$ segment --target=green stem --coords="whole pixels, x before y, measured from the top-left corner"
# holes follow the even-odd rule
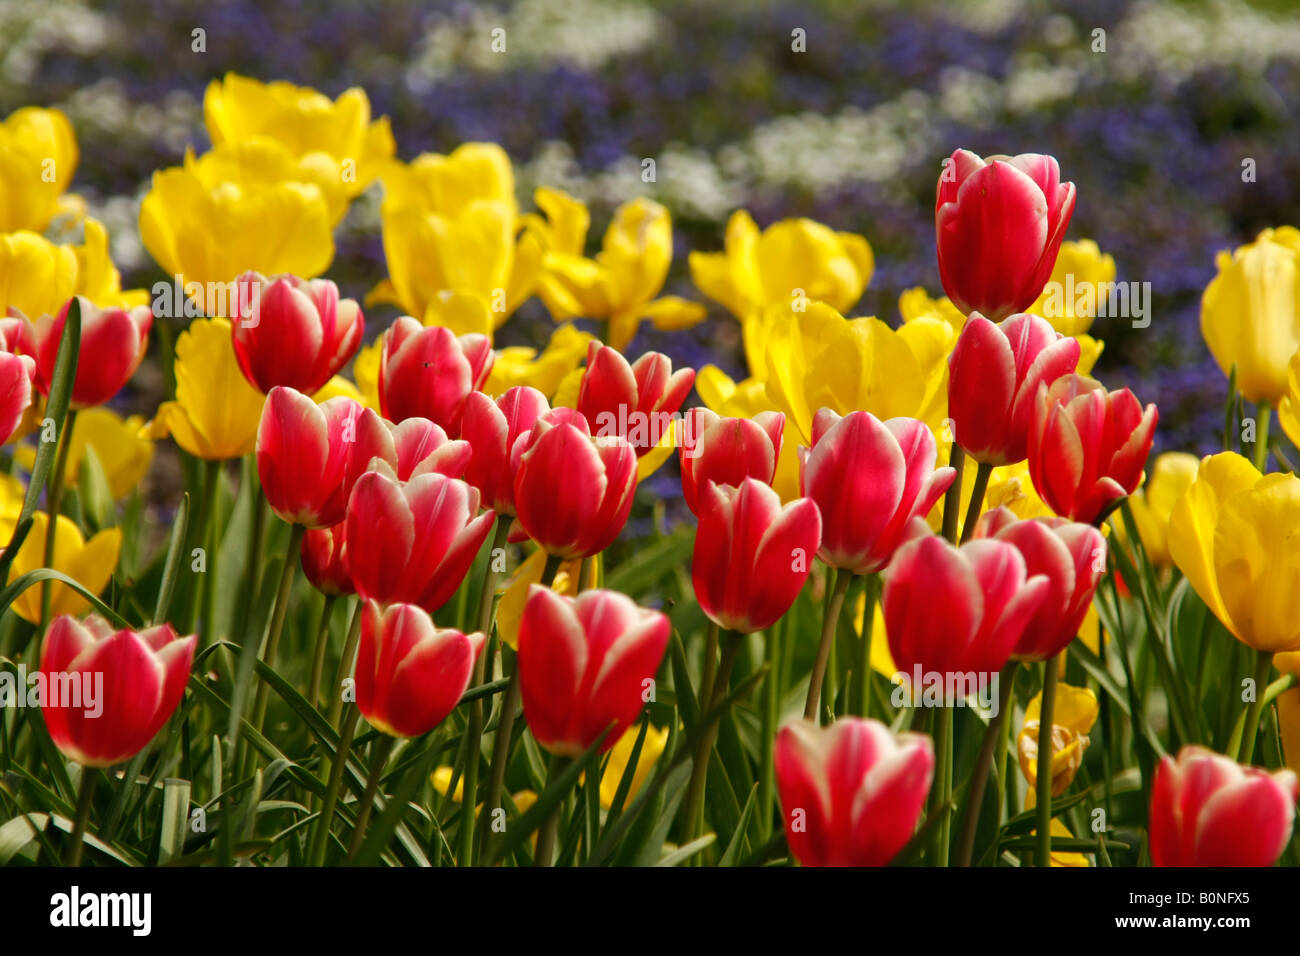
[[[1053,655],[1044,662],[1044,674],[1039,721],[1036,796],[1037,847],[1035,864],[1040,867],[1051,867],[1051,834],[1052,772],[1054,713],[1058,674],[1057,656]]]
[[[328,648],[331,613],[338,599],[338,595],[326,594],[324,599],[307,693],[307,702],[315,708],[318,704],[321,683],[323,678],[324,662]]]
[[[1002,735],[1002,727],[1010,701],[1018,662],[1010,661],[999,674],[998,711],[991,719],[983,739],[972,775],[959,838],[957,865],[964,867],[971,864],[976,833],[981,809],[996,746]]]
[[[82,766],[82,777],[80,783],[73,830],[71,834],[66,865],[70,867],[80,867],[85,837],[93,804],[93,795],[99,771],[90,767]]]
[[[291,526],[290,537],[265,647],[263,662],[270,668],[274,668],[290,600],[295,573],[299,563],[301,542],[306,529],[303,525],[295,524]],[[253,729],[261,733],[269,701],[270,686],[263,680],[259,686],[252,722]]]
[[[1250,764],[1253,758],[1254,747],[1265,699],[1267,682],[1272,663],[1272,656],[1269,652],[1257,651],[1254,678],[1254,699],[1248,706],[1242,728],[1244,732],[1241,738],[1240,745],[1236,752],[1237,763]]]
[[[553,866],[556,841],[563,808],[563,800],[561,800],[548,817],[539,833],[534,860],[535,865],[541,867]],[[548,787],[557,781],[568,762],[568,758],[552,755],[548,773]]]
[[[704,798],[708,767],[716,741],[722,714],[717,712],[710,720],[707,716],[719,708],[729,692],[731,675],[744,636],[728,631],[722,643],[721,658],[707,707],[702,706],[700,712],[706,721],[701,739],[697,744],[687,798],[687,818],[690,840],[702,836],[704,821]]]
[[[316,823],[308,865],[318,867],[324,865],[332,819],[337,804],[345,769],[360,713],[355,706],[348,710],[340,730],[340,741],[333,760],[320,814]]]
[[[702,807],[707,779],[709,753],[704,749],[707,740],[710,747],[709,728],[704,725],[713,698],[719,675],[717,659],[721,630],[717,623],[710,620],[706,633],[706,643],[697,712],[702,734],[697,744],[685,802],[683,809],[688,839],[697,836],[697,821],[702,822]]]
[[[1271,408],[1268,402],[1260,402],[1257,406],[1257,423],[1256,440],[1254,446],[1254,465],[1259,472],[1264,473],[1267,465],[1269,450],[1269,436],[1271,420]]]
[[[943,813],[945,819],[933,827],[929,852],[929,866],[947,866],[949,857],[948,824],[948,812],[946,807],[951,797],[953,716],[953,707],[946,703],[935,710],[932,715],[933,731],[933,743],[936,759],[936,773],[930,799],[930,814]]]
[[[354,827],[348,853],[348,860],[354,859],[361,848],[370,815],[372,811],[375,797],[378,791],[384,769],[395,743],[395,738],[383,733],[373,745],[372,762],[365,790],[358,806]]]
[[[202,615],[209,644],[221,639],[215,628],[215,613],[218,590],[218,567],[220,555],[221,503],[221,492],[222,462],[208,462],[206,494],[208,499],[204,525],[204,545],[207,549],[203,594],[203,606]]]
[[[758,809],[760,842],[764,843],[771,837],[773,816],[775,807],[774,752],[771,743],[774,739],[779,714],[780,698],[778,639],[782,622],[778,621],[764,636],[764,657],[768,672],[764,680],[764,689],[761,736],[761,762]]]
[[[462,820],[459,833],[458,866],[471,866],[473,861],[474,835],[474,818],[478,785],[479,766],[482,758],[482,743],[484,712],[483,698],[477,698],[470,704],[467,731],[466,763],[463,772]],[[479,599],[477,629],[486,638],[492,633],[494,600],[499,576],[495,569],[495,553],[505,546],[511,519],[506,514],[497,517]],[[480,653],[475,663],[471,687],[477,687],[485,681],[487,653]]]
[[[821,635],[813,670],[811,674],[804,712],[804,718],[818,722],[822,688],[835,636],[836,629],[846,593],[853,577],[850,572],[828,568],[828,575],[832,580],[827,582],[827,597],[824,609]]]
[[[977,468],[971,496],[961,530],[960,543],[966,543],[973,535],[979,518],[990,477],[994,466],[980,461]]]
[[[336,671],[329,713],[329,724],[338,728],[343,706],[342,684],[352,672],[359,642],[365,602],[358,599],[355,604],[344,646]]]
[[[964,450],[954,442],[951,448],[949,465],[955,469],[955,478],[945,494],[942,529],[943,537],[953,544],[957,544],[958,520],[965,455]]]
[[[205,559],[205,570],[202,577],[196,577],[194,585],[190,592],[182,633],[193,633],[203,605],[205,593],[215,588],[205,588],[204,582],[210,572],[208,568],[212,558],[209,537],[209,527],[216,497],[216,491],[219,475],[220,461],[204,461],[202,494],[199,498],[198,512],[195,521],[190,527],[187,558],[192,556],[193,548],[201,547],[209,551]],[[211,629],[211,621],[205,617],[204,621],[203,638],[205,644],[211,644],[216,638]]]
[[[62,428],[57,433],[59,447],[55,463],[50,475],[47,496],[47,512],[48,518],[43,555],[43,567],[54,568],[57,519],[60,513],[62,494],[65,482],[65,474],[78,410],[69,408]],[[52,599],[52,582],[46,581],[42,583],[41,600],[41,621],[39,633],[43,634],[50,615]]]
[[[871,713],[872,668],[871,661],[871,649],[873,638],[875,609],[880,593],[880,578],[875,572],[866,576],[864,589],[865,595],[863,624],[862,629],[860,666],[861,676],[861,698],[858,714],[864,718],[869,718]]]

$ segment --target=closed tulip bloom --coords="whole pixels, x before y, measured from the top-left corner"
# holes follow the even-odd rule
[[[958,674],[992,674],[1000,671],[1016,649],[1026,629],[1050,593],[1050,584],[1045,574],[1028,575],[1025,560],[1014,544],[979,538],[957,547],[917,525],[918,536],[900,547],[887,570],[882,595],[883,616],[891,654],[899,670],[911,676],[918,666],[923,673]]]
[[[1154,403],[1143,409],[1135,395],[1127,388],[1108,393],[1098,381],[1070,374],[1052,384],[1040,383],[1028,444],[1028,460],[1031,479],[1041,498],[1061,517],[1092,523],[1139,486],[1152,442],[1158,414]]]
[[[337,596],[355,593],[346,557],[346,535],[344,522],[330,527],[306,530],[300,547],[301,563],[304,573],[313,586],[324,594]]]
[[[1286,226],[1262,231],[1254,241],[1231,252],[1220,252],[1215,262],[1219,272],[1206,288],[1202,299],[1201,330],[1207,345],[1225,375],[1236,365],[1238,389],[1247,400],[1275,405],[1288,391],[1287,363],[1300,347],[1300,230]]]
[[[824,523],[819,556],[830,566],[862,575],[885,567],[902,540],[912,517],[924,518],[956,477],[952,467],[935,468],[936,447],[933,435],[924,423],[910,418],[894,418],[882,423],[869,413],[857,411],[843,417],[824,407],[814,419],[812,448],[801,448],[801,492],[816,503]]]
[[[393,457],[384,459],[392,468],[398,480],[405,482],[422,474],[435,473],[454,478],[463,477],[471,460],[472,450],[468,441],[449,439],[444,429],[426,418],[407,418],[395,425],[385,420],[383,424],[390,430],[393,446]]]
[[[390,736],[411,738],[421,736],[436,727],[457,706],[471,679],[474,663],[485,642],[481,631],[467,635],[457,630],[437,627],[422,608],[398,603],[385,609],[373,602],[365,603],[355,674],[356,703],[360,712],[373,727]]]
[[[1039,386],[1076,371],[1080,353],[1079,341],[1058,334],[1047,320],[1021,312],[995,324],[975,312],[966,323],[949,360],[948,413],[953,423],[954,440],[976,461],[994,465],[1014,464],[1027,458],[1027,439]]]
[[[0,444],[6,442],[18,428],[26,411],[32,402],[35,371],[35,362],[30,356],[14,354],[19,344],[21,332],[21,321],[11,318],[0,318]]]
[[[308,394],[319,391],[353,356],[360,345],[365,322],[356,301],[339,298],[337,286],[327,279],[304,280],[294,275],[267,277],[255,272],[245,272],[236,282],[232,338],[239,365],[248,381],[264,393],[276,386],[286,386]]]
[[[708,482],[701,491],[699,520],[692,560],[692,580],[698,603],[707,616],[722,628],[748,633],[769,628],[790,608],[809,575],[822,535],[822,519],[815,502],[803,497],[783,506],[777,492],[757,479],[747,478],[736,487]]]
[[[372,411],[345,397],[332,398],[318,405],[309,397],[289,388],[276,386],[267,397],[257,435],[257,463],[263,491],[274,512],[286,522],[312,528],[326,528],[341,522],[352,486],[375,456],[393,460],[393,439],[386,424]]]
[[[617,434],[628,440],[639,456],[643,456],[664,439],[675,415],[691,389],[696,373],[691,369],[681,369],[673,373],[671,359],[657,352],[647,352],[630,364],[618,350],[593,341],[589,347],[586,373],[582,379],[576,407],[586,418],[594,433],[599,436]]]
[[[1021,552],[1029,576],[1042,575],[1048,580],[1047,595],[1025,629],[1011,656],[1016,661],[1043,661],[1060,653],[1078,633],[1106,567],[1106,540],[1094,526],[1059,518],[1019,519],[1007,508],[999,507],[981,516],[976,535],[1010,543]]]
[[[1056,158],[1046,155],[991,156],[987,160],[961,148],[953,153],[938,181],[935,214],[938,259],[941,281],[948,296],[962,313],[980,312],[994,322],[1027,309],[1039,296],[1050,277],[1075,204],[1076,194],[1073,182],[1062,183]]]
[[[534,428],[516,444],[511,460],[515,468],[514,497],[518,520],[524,532],[549,554],[567,559],[591,556],[605,549],[621,532],[630,511],[637,480],[636,453],[622,437],[593,438],[582,415],[567,409],[558,409],[539,419]]]
[[[576,599],[564,597],[540,585],[532,586],[521,620],[518,644],[518,665],[523,709],[533,736],[542,747],[557,755],[574,757],[583,753],[609,728],[600,752],[610,750],[643,709],[646,690],[658,670],[669,640],[670,626],[665,614],[639,607],[626,594],[595,588],[580,593]]]
[[[479,490],[485,504],[499,514],[513,515],[515,511],[514,497],[515,449],[520,437],[531,431],[539,418],[551,410],[543,393],[531,387],[519,386],[510,389],[495,401],[481,392],[471,392],[466,400],[461,425],[461,435],[470,445],[472,452],[465,474],[466,480]]]
[[[80,409],[102,404],[117,394],[131,377],[144,357],[153,317],[148,306],[139,306],[129,309],[115,307],[100,309],[87,298],[79,296],[81,317],[80,355],[73,384],[71,408]],[[34,321],[25,318],[21,334],[21,350],[35,360],[35,385],[42,395],[48,396],[68,311],[72,300],[68,299],[56,316],[44,315]]]
[[[1234,760],[1198,746],[1187,746],[1176,757],[1165,756],[1155,773],[1151,796],[1149,838],[1151,861],[1156,866],[1271,867],[1288,844],[1294,820],[1297,794],[1297,774],[1289,769],[1271,773],[1255,767],[1238,765]]]
[[[378,465],[357,480],[347,504],[346,533],[348,566],[358,595],[383,604],[412,603],[433,614],[456,592],[492,526],[495,516],[490,510],[479,514],[479,492],[463,481],[436,473],[424,473],[402,483],[385,465]]]
[[[1200,464],[1197,456],[1184,452],[1166,452],[1156,457],[1145,482],[1130,498],[1129,502],[1141,541],[1151,562],[1161,568],[1172,565],[1169,542],[1169,523],[1174,506],[1195,480]]]
[[[1202,459],[1195,481],[1173,507],[1169,524],[1169,545],[1173,560],[1205,603],[1233,635],[1255,650],[1273,653],[1300,651],[1300,588],[1296,587],[1300,558],[1291,536],[1300,524],[1300,480],[1289,474],[1260,474],[1248,460],[1234,453],[1226,452]]]
[[[457,337],[448,329],[438,326],[425,327],[409,316],[402,316],[384,334],[378,378],[378,393],[383,416],[396,422],[411,417],[429,418],[452,435],[458,436],[464,404],[471,391],[481,388],[491,371],[493,356],[490,340],[485,335],[469,334]]]
[[[64,614],[53,621],[46,637],[40,663],[45,686],[42,709],[51,738],[64,756],[86,767],[110,767],[130,759],[144,749],[172,715],[184,695],[197,640],[195,635],[182,638],[167,624],[140,631],[116,630],[104,619],[94,614],[81,621]]]
[[[781,451],[785,417],[781,412],[766,411],[749,418],[723,418],[703,406],[689,409],[683,417],[682,435],[678,446],[683,496],[689,508],[696,514],[702,487],[710,481],[723,485],[737,486],[747,478],[754,478],[768,485],[772,483]]]
[[[774,746],[774,766],[789,848],[803,866],[883,866],[892,860],[913,836],[933,779],[934,755],[930,737],[909,731],[895,735],[878,720],[845,717],[824,728],[804,719],[787,724],[778,734]]]

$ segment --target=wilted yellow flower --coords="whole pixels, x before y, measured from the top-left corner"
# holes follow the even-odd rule
[[[1216,259],[1218,274],[1207,287],[1202,298],[1201,329],[1207,345],[1226,376],[1234,364],[1237,369],[1237,388],[1247,400],[1275,405],[1287,392],[1287,364],[1300,347],[1300,230],[1285,226],[1261,231],[1254,242],[1240,247],[1233,253],[1221,252]]]
[[[669,211],[656,202],[642,198],[620,205],[603,237],[602,249],[593,260],[579,254],[585,243],[585,229],[571,219],[554,225],[554,234],[565,236],[565,245],[549,243],[543,260],[544,278],[537,291],[557,322],[577,317],[608,321],[609,344],[622,350],[632,339],[642,318],[651,321],[660,329],[686,328],[699,322],[708,314],[703,306],[675,296],[656,297],[661,290],[672,260],[672,229]],[[564,208],[572,210],[572,200]],[[539,207],[545,201],[539,194]]]
[[[608,753],[608,761],[600,780],[600,803],[606,811],[612,808],[620,784],[629,764],[640,729],[639,725],[628,728]],[[653,766],[663,753],[669,736],[669,728],[659,729],[651,725],[647,729],[627,797],[629,803],[636,795],[647,778]]]
[[[382,165],[395,154],[395,144],[387,116],[371,122],[371,107],[365,91],[354,86],[332,101],[320,91],[283,82],[264,83],[235,73],[227,73],[223,80],[212,80],[204,95],[205,122],[214,147],[244,143],[255,138],[269,138],[283,145],[296,159],[304,159],[322,169],[330,167],[352,197],[360,193],[377,176]]]
[[[154,419],[145,429],[152,438],[172,437],[188,453],[207,460],[221,460],[243,456],[253,451],[265,396],[245,380],[236,358],[231,339],[231,323],[225,319],[195,319],[177,341],[175,366],[176,400],[163,403]]]
[[[1058,683],[1053,712],[1052,743],[1052,796],[1058,796],[1068,788],[1082,763],[1083,754],[1089,743],[1088,733],[1097,719],[1099,708],[1096,696],[1091,690]],[[1022,728],[1018,738],[1018,752],[1020,768],[1030,786],[1025,807],[1034,806],[1039,746],[1041,692],[1027,704]]]
[[[409,164],[388,163],[382,174],[386,196],[382,205],[383,241],[390,276],[368,295],[367,302],[393,302],[428,325],[458,326],[443,313],[446,295],[472,296],[491,320],[489,329],[499,327],[533,292],[541,265],[542,242],[534,230],[523,228],[514,194],[514,177],[508,156],[496,144],[468,143],[447,155],[423,154]]]
[[[569,322],[555,328],[545,348],[539,354],[536,349],[525,347],[510,347],[499,350],[491,372],[483,388],[484,393],[496,398],[512,387],[529,386],[537,389],[550,399],[555,395],[564,377],[574,371],[585,358],[589,343],[595,338],[590,333],[582,332]]]
[[[330,201],[316,184],[298,181],[257,182],[205,181],[193,162],[154,173],[152,188],[142,202],[139,222],[142,242],[164,271],[181,277],[190,293],[189,284],[228,283],[244,272],[253,269],[265,275],[292,273],[304,278],[314,278],[327,271],[334,254]],[[194,300],[207,312],[217,308],[199,291]],[[205,171],[216,175],[216,164]]]
[[[26,107],[17,110],[0,123],[0,233],[22,230],[43,231],[58,210],[60,198],[71,184],[79,159],[75,135],[65,115],[57,109]]]
[[[77,524],[64,515],[57,515],[52,567],[82,584],[90,593],[100,594],[108,583],[119,558],[121,543],[121,528],[111,528],[101,531],[86,542]],[[43,510],[33,513],[33,526],[14,559],[9,578],[10,583],[24,574],[45,566],[44,553],[49,518]],[[90,609],[90,602],[62,582],[53,582],[51,588],[51,618],[64,614],[79,615]],[[38,584],[27,589],[15,599],[12,608],[23,619],[36,625],[40,622],[42,585]]]
[[[1063,335],[1079,337],[1088,331],[1096,315],[1101,302],[1107,301],[1116,273],[1113,257],[1102,253],[1096,242],[1089,239],[1062,242],[1050,279],[1038,299],[1027,311],[1044,317]]]
[[[110,493],[115,500],[122,499],[138,486],[148,470],[153,458],[153,442],[141,434],[145,419],[136,414],[124,419],[107,408],[97,406],[81,410],[76,416],[70,440],[63,484],[70,487],[77,484],[87,444],[92,448],[103,469]],[[27,469],[34,465],[35,449],[25,445],[15,449],[15,458]]]
[[[1157,457],[1142,487],[1130,497],[1129,501],[1140,538],[1149,558],[1154,564],[1164,567],[1172,564],[1168,540],[1169,520],[1174,506],[1195,480],[1200,463],[1196,456],[1185,452],[1166,452]]]
[[[14,307],[31,318],[54,313],[75,293],[79,269],[77,255],[72,247],[52,243],[34,232],[19,231],[0,235],[0,316]]]
[[[1293,535],[1300,524],[1300,480],[1293,475],[1274,473],[1262,476],[1245,457],[1226,451],[1202,460],[1194,481],[1173,507],[1168,530],[1169,555],[1208,607],[1237,639],[1257,650],[1274,653],[1300,650],[1300,549],[1296,549]]]

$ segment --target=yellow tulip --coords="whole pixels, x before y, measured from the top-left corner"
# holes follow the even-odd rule
[[[395,207],[414,206],[436,212],[453,219],[465,213],[473,203],[480,201],[499,202],[507,207],[512,217],[518,215],[513,168],[506,152],[497,143],[464,143],[449,154],[422,154],[408,164],[394,162],[387,164],[382,174],[385,192],[384,202]]]
[[[246,381],[238,365],[232,343],[230,322],[225,319],[195,319],[177,341],[175,366],[176,400],[163,403],[154,420],[144,429],[151,438],[172,437],[186,452],[206,460],[221,460],[243,456],[253,451],[265,397]]]
[[[209,191],[225,183],[234,183],[244,187],[263,187],[285,182],[299,182],[314,185],[319,189],[328,206],[331,226],[336,225],[347,211],[355,183],[347,181],[341,177],[337,160],[325,153],[316,152],[297,157],[283,144],[277,140],[261,137],[215,147],[197,158],[191,151],[186,154],[184,165]]]
[[[966,318],[946,296],[935,300],[921,286],[904,291],[899,297],[899,310],[904,324],[922,318],[938,319],[948,323],[958,334],[964,326]]]
[[[359,400],[367,407],[379,412],[380,406],[378,394],[378,378],[382,355],[383,341],[382,335],[371,344],[360,348],[353,362],[353,377],[361,397]]]
[[[56,313],[76,291],[78,275],[78,259],[73,247],[53,244],[34,232],[19,231],[0,235],[0,316],[10,309],[17,309],[31,318]]]
[[[8,474],[0,474],[0,540],[7,542],[12,538],[13,531],[19,519],[24,501],[26,490],[22,482]]]
[[[499,350],[492,370],[483,388],[489,396],[498,397],[510,388],[518,386],[530,386],[540,391],[550,399],[555,396],[562,380],[577,368],[586,357],[589,343],[595,338],[590,333],[582,332],[569,322],[554,329],[546,346],[539,355],[536,349],[525,347],[510,347]]]
[[[1277,697],[1277,713],[1283,753],[1286,765],[1291,769],[1300,772],[1300,687],[1292,687]],[[1300,651],[1274,655],[1273,664],[1281,674],[1294,676],[1300,679]]]
[[[283,145],[296,158],[330,167],[352,197],[360,193],[376,178],[382,167],[395,153],[395,144],[387,116],[371,122],[371,107],[365,91],[354,86],[332,101],[320,91],[283,82],[265,83],[229,72],[223,79],[210,82],[204,97],[205,122],[214,147],[244,143],[255,138],[269,138]]]
[[[608,753],[608,759],[600,781],[600,805],[607,810],[612,808],[620,784],[630,762],[640,728],[634,725],[624,732]],[[655,763],[663,753],[669,736],[668,728],[658,729],[651,725],[647,729],[626,799],[630,803],[643,785]]]
[[[1088,733],[1098,717],[1099,707],[1096,696],[1091,690],[1059,683],[1053,712],[1052,743],[1052,796],[1058,796],[1068,788],[1082,763],[1083,753],[1089,743]],[[1018,752],[1020,768],[1030,787],[1025,801],[1027,808],[1034,804],[1039,746],[1041,693],[1032,698],[1026,708],[1022,728],[1018,738]]]
[[[1115,281],[1116,271],[1113,257],[1102,253],[1096,242],[1090,239],[1062,242],[1049,282],[1040,297],[1026,311],[1045,317],[1061,334],[1078,337],[1088,331],[1097,313],[1099,304],[1107,299],[1110,284]]]
[[[536,290],[557,322],[577,317],[608,321],[609,344],[622,350],[633,338],[641,319],[649,320],[659,329],[681,329],[696,324],[708,314],[702,305],[674,296],[657,297],[665,281],[672,258],[672,229],[669,211],[656,202],[642,198],[620,205],[603,237],[602,249],[593,260],[579,254],[585,243],[585,230],[579,231],[571,216],[555,228],[566,237],[563,244],[548,245],[542,262],[543,278]],[[537,232],[547,236],[549,227]],[[572,210],[572,200],[564,208]]]
[[[1150,560],[1158,566],[1165,567],[1172,565],[1168,540],[1169,521],[1174,506],[1195,480],[1200,462],[1196,456],[1183,452],[1167,452],[1157,457],[1142,487],[1130,497],[1130,505],[1140,538]]]
[[[1281,426],[1292,442],[1300,446],[1300,350],[1288,362],[1288,384],[1287,393],[1281,400],[1278,406],[1278,415]]]
[[[1219,272],[1206,289],[1202,298],[1201,329],[1207,345],[1225,375],[1236,365],[1238,389],[1247,400],[1275,405],[1287,392],[1287,364],[1300,347],[1300,230],[1287,226],[1262,231],[1254,242],[1240,247],[1233,253],[1221,252],[1215,261]]]
[[[87,217],[83,220],[84,234],[83,243],[72,247],[78,263],[78,269],[75,294],[82,295],[101,307],[120,307],[129,309],[139,305],[148,305],[150,300],[148,291],[143,289],[125,290],[121,289],[121,274],[110,258],[107,232],[103,224],[92,218]]]
[[[86,542],[77,524],[64,515],[59,515],[56,522],[52,567],[80,583],[90,592],[97,595],[102,592],[110,579],[119,558],[122,532],[120,528],[110,528],[100,532]],[[31,529],[14,559],[9,578],[10,583],[24,574],[45,566],[44,552],[49,519],[44,511],[36,511]],[[79,615],[91,608],[89,601],[66,585],[56,582],[51,587],[51,618],[64,614]],[[36,625],[40,621],[42,587],[38,584],[27,589],[14,601],[12,608],[23,619]]]
[[[1300,552],[1294,545],[1293,534],[1300,521],[1300,479],[1288,474],[1261,475],[1247,459],[1229,451],[1202,459],[1193,483],[1172,508],[1168,531],[1169,555],[1204,602],[1234,636],[1257,651],[1275,653],[1300,650]]]
[[[65,115],[57,109],[26,107],[17,110],[0,123],[0,233],[22,230],[43,231],[57,212],[60,198],[72,182],[79,158],[75,135]]]
[[[292,273],[304,278],[316,278],[328,269],[334,253],[330,204],[318,185],[297,181],[255,182],[205,182],[192,163],[155,172],[152,187],[142,202],[139,223],[143,245],[166,272],[181,276],[190,293],[189,284],[228,283],[249,269],[265,274]],[[195,300],[205,312],[215,311],[217,303],[196,292]]]
[[[79,479],[81,463],[87,446],[92,448],[103,469],[110,493],[115,500],[123,499],[140,484],[153,459],[153,442],[143,433],[144,419],[136,414],[124,419],[107,408],[94,407],[82,410],[76,416],[68,449],[68,457],[63,479],[65,486],[75,486]],[[25,445],[15,449],[15,459],[29,470],[35,463],[35,449]]]

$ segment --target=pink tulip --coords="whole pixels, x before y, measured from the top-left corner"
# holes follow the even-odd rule
[[[542,586],[532,585],[520,620],[517,663],[523,709],[531,732],[541,746],[552,753],[571,757],[580,755],[608,729],[600,750],[608,751],[640,714],[666,649],[671,627],[665,614],[639,607],[623,593],[599,589],[584,590],[576,599],[564,597]]]
[[[329,527],[305,530],[300,549],[302,567],[305,575],[313,586],[323,594],[337,596],[355,593],[346,559],[346,538],[344,522]]]
[[[1047,595],[1029,623],[1011,655],[1012,660],[1043,661],[1063,651],[1076,635],[1087,613],[1106,567],[1106,542],[1101,533],[1090,525],[1058,518],[1020,520],[1007,508],[1001,507],[983,514],[975,535],[1011,543],[1021,552],[1029,576],[1044,575],[1049,583]]]
[[[1047,320],[1022,312],[995,324],[975,312],[964,326],[949,360],[948,406],[957,444],[976,461],[994,465],[1012,464],[1026,459],[1028,435],[1039,385],[1076,371],[1080,351],[1079,340],[1058,334]]]
[[[393,442],[393,457],[384,459],[393,469],[399,481],[408,481],[422,474],[435,473],[454,478],[464,475],[471,460],[472,450],[468,440],[450,440],[442,428],[428,419],[420,418],[408,418],[395,425],[384,420],[391,433]]]
[[[940,277],[947,295],[964,315],[977,311],[995,321],[1025,310],[1037,299],[1050,277],[1074,207],[1076,196],[1074,183],[1061,183],[1058,162],[1051,156],[1036,154],[982,157],[958,148],[946,164],[937,184],[935,220]]]
[[[476,658],[482,650],[485,638],[482,633],[465,634],[453,629],[438,629],[425,611],[407,604],[396,604],[383,610],[373,602],[367,602],[363,610],[362,626],[355,673],[357,708],[371,725],[390,736],[412,738],[426,734],[444,720],[458,704],[470,682]]]
[[[485,504],[498,514],[511,515],[515,513],[514,492],[515,450],[520,438],[531,430],[539,418],[550,411],[546,397],[538,390],[524,386],[510,388],[496,402],[481,392],[471,392],[466,399],[461,425],[461,435],[472,446],[472,454],[465,473],[466,480],[480,491]]]
[[[921,519],[915,519],[914,537],[899,548],[886,572],[881,604],[892,658],[901,672],[912,677],[918,667],[923,674],[997,674],[1007,662],[1050,590],[1046,575],[1027,575],[1025,559],[1012,543],[978,538],[958,547],[930,533]]]
[[[1158,413],[1154,403],[1143,409],[1134,394],[1126,388],[1108,393],[1096,380],[1072,374],[1059,379],[1050,386],[1040,383],[1028,444],[1028,465],[1032,482],[1040,497],[1060,516],[1095,524],[1115,503],[1138,488],[1152,444]]]
[[[446,430],[449,435],[459,436],[463,409],[467,396],[486,381],[494,361],[490,340],[478,333],[457,337],[446,327],[424,327],[414,318],[402,316],[384,333],[378,380],[379,399],[384,417],[397,422],[410,417],[426,417]]]
[[[1271,773],[1255,767],[1237,765],[1236,761],[1198,746],[1186,746],[1175,759],[1167,755],[1156,770],[1151,795],[1149,841],[1151,859],[1154,866],[1268,867],[1278,860],[1290,839],[1297,797],[1297,774],[1289,769]]]
[[[867,412],[856,411],[842,417],[827,407],[820,409],[814,419],[811,449],[800,448],[801,492],[818,504],[823,523],[820,557],[830,566],[862,574],[885,568],[901,541],[912,517],[924,517],[955,479],[955,470],[949,466],[935,470],[936,448],[933,436],[926,424],[911,418],[894,418],[883,423]]]
[[[81,330],[79,356],[72,390],[71,407],[77,410],[102,404],[112,398],[130,379],[144,357],[153,317],[148,306],[138,306],[129,310],[116,307],[100,309],[84,296],[78,296],[81,314]],[[11,314],[23,320],[20,344],[21,351],[35,359],[35,386],[48,398],[67,314],[71,304],[71,298],[54,317],[47,315],[31,320],[11,308]]]
[[[736,486],[707,483],[701,491],[699,519],[692,561],[692,578],[697,600],[704,613],[722,628],[748,633],[769,628],[790,608],[806,580],[821,539],[822,520],[815,502],[803,497],[782,507],[779,495],[766,484],[749,477]]]
[[[17,429],[27,408],[31,405],[33,394],[33,382],[35,375],[35,362],[30,356],[13,354],[21,342],[22,321],[14,318],[0,318],[0,444],[6,442]]]
[[[268,277],[251,270],[237,278],[231,338],[238,363],[248,382],[264,393],[279,385],[310,394],[320,390],[352,357],[360,346],[365,322],[356,300],[340,298],[335,283],[326,279],[305,280],[290,274]]]
[[[931,785],[934,765],[933,744],[928,736],[907,732],[896,735],[877,720],[845,717],[824,728],[802,719],[786,725],[777,735],[774,748],[774,766],[788,843],[792,855],[804,866],[883,866],[893,859],[913,836]]]
[[[617,435],[626,439],[640,456],[646,454],[664,438],[675,415],[691,389],[696,374],[691,368],[673,372],[671,360],[658,352],[647,352],[630,364],[618,350],[594,341],[589,346],[586,371],[578,394],[577,409],[586,419],[593,433],[601,437]]]
[[[588,557],[605,549],[620,534],[630,512],[637,479],[636,454],[622,437],[591,438],[585,418],[570,409],[556,409],[539,419],[533,429],[514,443],[511,458],[515,470],[514,497],[518,520],[524,532],[549,554],[566,559]]]
[[[347,562],[356,591],[363,598],[386,604],[415,604],[433,614],[457,591],[491,528],[496,515],[489,511],[479,514],[479,491],[461,480],[433,472],[421,474],[404,483],[383,463],[357,480],[347,504],[346,517]]]
[[[752,418],[723,418],[702,406],[685,412],[679,446],[679,459],[684,499],[691,511],[698,514],[698,502],[703,486],[710,481],[723,485],[737,486],[745,479],[751,477],[770,485],[774,477],[781,449],[785,416],[779,412],[770,411],[757,414]]]

